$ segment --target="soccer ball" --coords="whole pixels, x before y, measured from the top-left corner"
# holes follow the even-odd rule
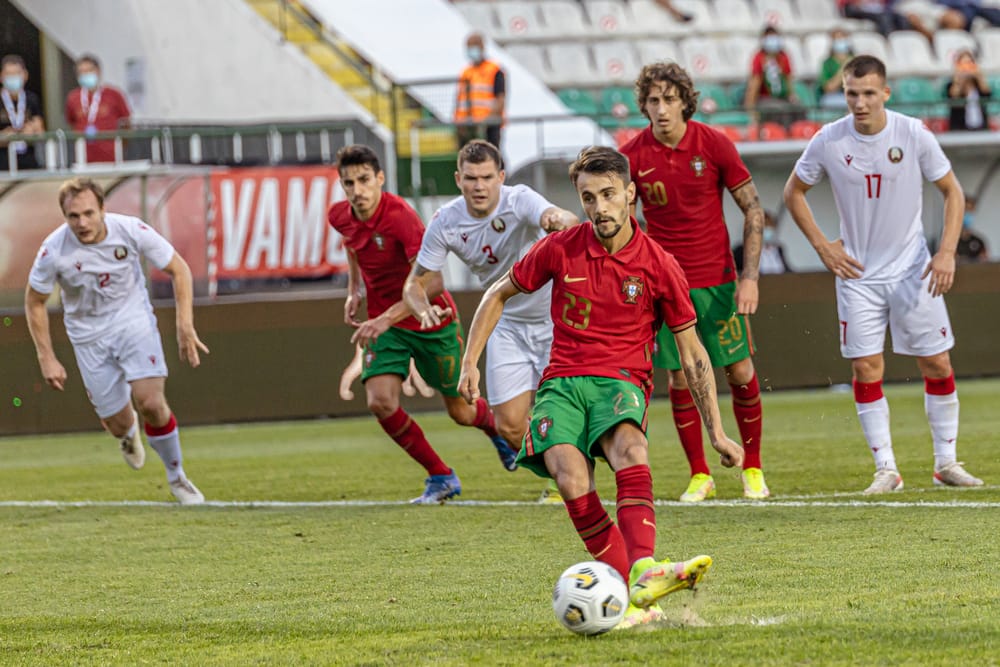
[[[561,574],[555,585],[553,593],[553,609],[560,623],[574,633],[586,635],[597,635],[612,629],[621,621],[625,614],[629,598],[628,587],[620,574],[608,564],[596,561],[587,561],[571,566]]]

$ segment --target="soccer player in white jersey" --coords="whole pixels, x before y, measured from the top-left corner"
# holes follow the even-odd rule
[[[548,232],[564,229],[579,222],[577,216],[552,204],[526,185],[505,186],[501,155],[496,147],[484,140],[473,140],[459,151],[456,183],[463,194],[438,209],[427,228],[418,256],[404,287],[404,300],[424,327],[436,326],[437,317],[429,302],[428,285],[439,281],[449,252],[454,253],[479,279],[483,287],[488,287],[505,275],[510,268],[531,246]],[[530,294],[521,295],[511,300],[497,328],[489,339],[487,351],[487,396],[494,413],[498,431],[514,448],[519,448],[526,429],[535,391],[548,360],[552,337],[550,314],[550,288]],[[563,503],[556,486],[550,484],[541,498],[542,503]]]
[[[66,222],[44,240],[31,270],[25,298],[27,321],[45,382],[57,390],[64,390],[68,374],[53,351],[46,302],[57,283],[61,289],[65,324],[87,393],[104,427],[118,440],[125,460],[134,470],[142,467],[146,459],[133,400],[144,421],[149,443],[164,463],[170,490],[181,504],[200,504],[205,498],[184,473],[177,422],[165,398],[164,387],[167,373],[161,341],[140,262],[140,256],[172,277],[176,306],[176,325],[180,358],[196,368],[200,363],[199,351],[208,353],[193,326],[192,279],[189,267],[167,240],[138,218],[105,212],[103,188],[90,179],[73,179],[63,183],[57,196]]]
[[[875,460],[874,480],[864,493],[873,494],[902,490],[903,484],[892,449],[888,404],[882,392],[884,336],[888,324],[895,353],[915,357],[925,382],[925,408],[933,440],[934,484],[965,487],[982,485],[982,481],[969,474],[955,456],[960,408],[949,353],[955,342],[943,296],[952,287],[955,271],[955,251],[962,227],[964,194],[937,140],[919,120],[884,108],[890,95],[884,63],[871,56],[857,56],[843,66],[844,91],[851,114],[822,128],[810,141],[784,187],[784,198],[787,208],[828,269],[835,274],[842,356],[851,360],[856,407],[862,429]],[[806,192],[825,175],[829,177],[840,218],[841,238],[830,242],[821,231],[806,200]],[[944,227],[938,252],[931,257],[922,231],[922,180],[931,180],[944,196]]]

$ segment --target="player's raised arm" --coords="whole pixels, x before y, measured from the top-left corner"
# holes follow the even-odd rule
[[[953,171],[949,171],[945,176],[934,182],[944,197],[944,224],[938,250],[932,258],[921,277],[925,278],[930,273],[931,279],[928,285],[928,291],[935,296],[943,295],[949,291],[954,281],[956,263],[955,258],[957,245],[962,229],[962,221],[965,208],[965,198],[964,193]]]
[[[543,213],[539,222],[541,228],[549,233],[566,229],[572,226],[579,224],[579,218],[570,211],[554,206],[546,209]]]
[[[864,267],[858,260],[848,255],[841,240],[829,241],[818,226],[806,199],[806,193],[812,186],[801,179],[793,172],[784,186],[783,196],[785,205],[797,225],[817,252],[824,265],[837,276],[844,279],[859,278]]]
[[[757,190],[752,179],[731,192],[733,198],[744,214],[743,245],[743,267],[737,287],[735,297],[738,314],[748,315],[756,313],[759,300],[758,282],[759,276],[759,262],[762,245],[762,235],[765,217],[759,199]]]
[[[720,460],[723,466],[731,467],[743,465],[744,449],[728,437],[723,430],[713,369],[707,352],[699,339],[694,325],[674,333],[681,364],[693,399],[707,431],[712,445],[720,454]]]
[[[42,375],[48,385],[62,392],[67,376],[65,369],[55,355],[51,339],[48,314],[46,304],[49,295],[37,291],[29,285],[26,289],[25,298],[25,306],[26,318],[30,334],[33,340]]]
[[[484,294],[472,320],[465,351],[462,360],[459,390],[463,397],[470,403],[474,403],[480,396],[478,362],[489,338],[501,316],[506,301],[520,292],[511,279],[509,271],[505,276],[493,284]]]
[[[422,329],[432,328],[440,325],[443,318],[448,316],[450,309],[443,309],[430,303],[430,300],[441,294],[444,290],[443,277],[441,271],[433,271],[422,266],[414,260],[411,271],[404,284],[403,291],[403,299],[410,313],[419,320]]]
[[[357,319],[357,313],[364,298],[363,285],[360,268],[355,252],[350,249],[347,250],[348,272],[348,295],[345,301],[344,310],[344,320],[346,325],[356,327],[361,324]]]
[[[164,272],[171,276],[175,300],[176,320],[176,327],[180,359],[189,363],[193,367],[198,367],[200,363],[199,351],[209,353],[207,346],[199,339],[193,323],[193,291],[191,271],[187,263],[179,254],[175,252],[169,263],[163,268]]]

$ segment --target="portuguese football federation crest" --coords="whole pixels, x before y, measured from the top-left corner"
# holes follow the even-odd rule
[[[375,243],[379,250],[384,250],[384,245],[385,243],[384,238],[380,233],[375,233],[372,237]]]
[[[890,161],[895,164],[900,162],[903,158],[904,153],[900,147],[896,146],[892,146],[888,151],[887,156]]]
[[[128,253],[127,248],[123,246],[119,246],[114,249],[114,257],[119,260],[123,260],[127,257]]]
[[[506,227],[506,222],[500,217],[496,217],[491,222],[491,226],[496,232],[501,233],[505,231]]]
[[[544,417],[539,421],[537,429],[539,434],[542,439],[546,438],[549,430],[552,425],[552,419],[548,417]]]
[[[622,291],[625,295],[625,303],[630,304],[637,304],[637,298],[642,295],[644,287],[642,278],[634,276],[628,276],[623,282],[622,287]]]
[[[699,155],[695,155],[689,163],[694,172],[696,177],[702,177],[704,173],[706,166],[706,161]]]
[[[364,357],[364,363],[366,368],[370,367],[373,362],[375,358],[374,352],[370,350],[366,350]]]

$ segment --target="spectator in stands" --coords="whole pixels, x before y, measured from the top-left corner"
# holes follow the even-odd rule
[[[854,56],[853,47],[847,32],[841,28],[834,28],[830,34],[831,41],[829,55],[822,64],[817,82],[820,106],[826,108],[847,109],[843,88],[842,66]]]
[[[695,17],[682,11],[675,7],[672,0],[655,0],[656,4],[668,12],[675,21],[685,23],[692,21]]]
[[[759,274],[780,274],[792,271],[785,259],[783,247],[777,239],[777,218],[771,210],[764,210],[764,224],[762,232],[762,243],[759,261]],[[732,249],[737,273],[741,274],[743,270],[743,244],[741,243]]]
[[[484,139],[498,148],[501,147],[501,129],[503,122],[506,93],[505,73],[496,62],[486,59],[483,35],[473,32],[466,41],[466,53],[471,64],[464,69],[459,78],[455,114],[454,118],[459,146],[459,149],[471,140],[477,138]]]
[[[988,262],[988,252],[986,244],[982,237],[977,234],[972,230],[977,202],[976,196],[966,195],[965,200],[965,210],[960,238],[956,250],[956,258],[959,264]]]
[[[875,23],[877,31],[884,36],[896,30],[916,30],[925,36],[929,41],[933,41],[933,30],[927,26],[916,13],[903,13],[896,10],[897,0],[837,0],[840,12],[845,18],[869,20]],[[942,27],[953,27],[943,24],[948,21],[942,16]]]
[[[940,27],[944,28],[963,29],[971,32],[974,19],[978,17],[984,19],[993,26],[1000,26],[1000,7],[992,6],[985,6],[981,0],[935,0],[936,3],[950,9],[941,20]]]
[[[68,93],[65,105],[65,113],[66,121],[73,130],[91,136],[98,132],[111,131],[127,128],[130,122],[130,109],[124,94],[117,88],[102,83],[100,64],[96,57],[88,54],[80,57],[76,62],[77,79],[79,86]],[[114,140],[103,140],[87,139],[86,162],[114,162]]]
[[[953,74],[951,80],[945,85],[945,95],[951,102],[949,130],[981,130],[989,128],[984,99],[991,97],[991,89],[977,63],[974,54],[965,48],[956,54]]]
[[[12,54],[3,57],[0,61],[0,82],[2,80],[0,120],[0,172],[9,170],[9,150],[15,150],[18,169],[33,169],[39,167],[34,145],[21,141],[10,142],[5,139],[8,134],[39,134],[46,131],[39,98],[34,92],[24,89],[28,78],[28,73],[23,57]]]
[[[777,122],[787,127],[794,121],[804,117],[792,84],[792,70],[789,56],[784,50],[784,41],[776,26],[768,25],[762,33],[761,48],[754,54],[751,64],[751,70],[745,94],[745,107],[749,110],[760,110],[760,120]]]

